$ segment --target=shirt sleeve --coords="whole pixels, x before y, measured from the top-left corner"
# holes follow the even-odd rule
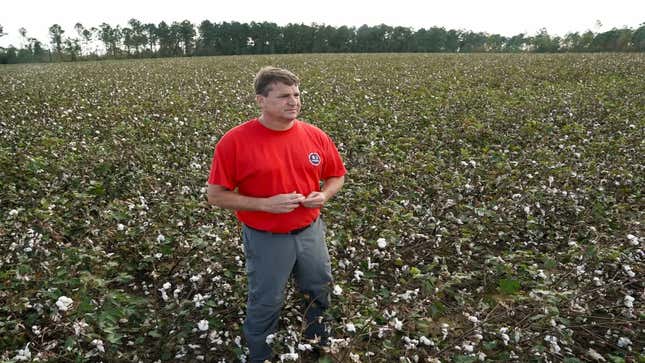
[[[217,144],[215,148],[208,180],[208,184],[213,184],[222,186],[230,190],[237,188],[237,182],[235,179],[235,152],[234,145],[229,138],[225,135]]]
[[[346,175],[346,169],[343,162],[341,157],[333,141],[327,134],[326,137],[326,156],[325,161],[323,166],[322,179],[326,179],[332,177],[338,177]]]

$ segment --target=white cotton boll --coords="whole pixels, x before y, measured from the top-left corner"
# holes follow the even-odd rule
[[[171,284],[170,282],[167,282],[163,284],[162,288],[165,290],[170,289],[172,285]]]
[[[286,353],[280,355],[280,360],[283,361],[294,361],[298,359],[299,357],[298,353]]]
[[[636,299],[629,295],[626,295],[624,298],[624,305],[629,308],[633,308],[633,302]]]
[[[120,223],[117,225],[117,229],[120,231],[123,231],[125,229],[125,225],[124,225]]]
[[[13,209],[9,212],[9,216],[16,216],[19,212],[18,210],[14,209]]]
[[[383,338],[390,329],[387,327],[380,327],[378,331],[378,336],[379,338]]]
[[[356,332],[356,329],[354,324],[350,322],[350,323],[345,324],[345,329],[349,332]]]
[[[62,297],[59,297],[56,303],[57,308],[62,311],[67,311],[72,305],[73,304],[73,300],[72,299],[65,296],[60,296]]]
[[[479,322],[478,318],[475,316],[469,316],[468,319],[470,321],[473,323],[475,323],[475,324]]]
[[[402,339],[405,344],[404,345],[406,350],[411,350],[416,349],[417,344],[419,343],[418,340],[414,339],[410,339],[408,336],[404,336]]]
[[[550,343],[550,352],[555,354],[559,354],[561,350],[560,346],[558,345],[558,341],[556,337],[548,335],[543,339],[547,342]]]
[[[179,295],[182,290],[181,288],[177,288],[173,290],[173,297],[176,299],[178,299]]]
[[[368,270],[370,270],[379,265],[377,264],[379,263],[373,263],[372,264],[371,259],[368,255],[367,260],[367,266]],[[375,250],[375,252],[378,252],[378,250]]]
[[[577,275],[581,275],[585,273],[585,266],[583,265],[578,265],[580,266],[576,266],[576,271]]]
[[[510,338],[508,334],[504,333],[502,333],[501,336],[504,345],[508,345],[508,343],[510,340]]]
[[[165,289],[161,289],[157,290],[160,291],[162,300],[165,301],[167,301],[169,298],[167,294]]]
[[[379,249],[383,249],[386,248],[387,244],[387,242],[385,238],[380,238],[378,239],[377,240],[377,245]]]
[[[205,301],[207,297],[205,297],[202,295],[198,293],[193,297],[193,301],[196,307],[198,308],[204,305],[204,301]]]
[[[445,323],[444,322],[441,326],[442,338],[442,340],[444,340],[446,339],[448,335],[448,331],[449,325]]]
[[[209,322],[206,320],[200,320],[197,325],[197,326],[200,331],[207,331],[209,328]]]
[[[90,326],[83,320],[82,321],[78,321],[73,323],[73,327],[75,335],[78,336],[83,333],[84,333],[85,329],[86,328]]]
[[[427,346],[431,346],[435,344],[429,339],[425,336],[421,336],[419,340],[420,342],[421,343]]]
[[[101,352],[105,352],[104,343],[99,339],[95,339],[90,343],[95,346],[97,350]]]
[[[338,296],[342,295],[343,291],[343,290],[338,284],[334,285],[333,292],[334,295]]]
[[[355,363],[360,363],[360,356],[358,354],[354,353],[350,353],[350,360]]]
[[[265,340],[266,344],[271,345],[273,342],[275,338],[275,334],[271,334],[267,335],[267,336]]]
[[[507,333],[509,330],[510,329],[506,327],[502,327],[501,329],[500,327],[500,335],[503,341],[504,345],[508,345],[509,340],[510,342],[510,337]]]
[[[625,337],[620,337],[617,343],[618,346],[622,348],[624,348],[632,345],[632,343],[630,339]]]
[[[191,275],[190,281],[194,283],[195,283],[201,280],[202,278],[201,274],[196,275],[192,276]]]
[[[358,282],[360,282],[361,278],[365,275],[364,274],[363,272],[359,270],[355,270],[354,275],[354,279]]]
[[[629,265],[622,265],[623,269],[628,276],[632,278],[635,277],[636,274],[634,273]]]
[[[464,351],[467,353],[472,353],[474,349],[474,345],[469,342],[464,342],[462,346]]]
[[[298,344],[298,349],[301,351],[309,351],[313,350],[313,348],[311,344]]]
[[[403,328],[403,321],[402,321],[395,317],[392,321],[391,323],[395,329],[401,331]]]
[[[606,361],[604,357],[594,350],[591,347],[587,353],[588,356],[597,361],[604,362]]]
[[[17,361],[27,361],[31,360],[31,353],[29,349],[29,343],[28,342],[24,349],[22,349],[18,350],[17,354],[13,359]]]
[[[639,238],[631,234],[629,234],[626,236],[630,245],[637,246],[639,245]]]

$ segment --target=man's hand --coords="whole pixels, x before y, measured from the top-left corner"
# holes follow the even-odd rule
[[[295,192],[287,194],[280,194],[264,199],[263,204],[262,210],[266,212],[275,214],[282,213],[288,213],[292,211],[298,207],[302,203],[306,200],[304,196]]]
[[[328,199],[326,194],[323,192],[312,192],[302,201],[302,205],[307,208],[322,208],[325,203]]]

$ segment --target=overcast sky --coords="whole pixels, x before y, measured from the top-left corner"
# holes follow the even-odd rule
[[[22,45],[18,30],[21,26],[26,28],[28,37],[34,37],[49,45],[48,27],[56,23],[62,26],[68,36],[76,36],[73,26],[79,21],[86,27],[95,27],[104,22],[113,25],[125,25],[131,17],[146,23],[165,21],[169,23],[186,19],[197,25],[204,20],[215,22],[229,21],[250,22],[270,21],[282,25],[294,23],[359,26],[363,24],[372,25],[384,24],[410,27],[416,30],[433,26],[440,26],[450,29],[461,29],[508,35],[523,33],[532,35],[544,26],[551,35],[563,35],[569,32],[590,30],[597,32],[625,26],[636,28],[645,21],[645,1],[633,0],[534,0],[530,2],[518,0],[402,0],[384,1],[320,0],[316,1],[300,0],[280,0],[276,1],[242,0],[207,1],[187,0],[176,1],[128,0],[95,1],[67,0],[23,0],[15,1],[5,0],[0,8],[0,23],[7,34],[0,39],[0,46]],[[597,20],[603,25],[598,27]]]

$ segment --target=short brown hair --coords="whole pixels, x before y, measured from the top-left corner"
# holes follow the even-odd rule
[[[289,86],[295,85],[298,86],[300,82],[299,78],[294,74],[288,70],[270,66],[261,68],[255,77],[254,84],[256,95],[260,95],[267,96],[271,89],[271,85],[277,82],[285,84]]]

